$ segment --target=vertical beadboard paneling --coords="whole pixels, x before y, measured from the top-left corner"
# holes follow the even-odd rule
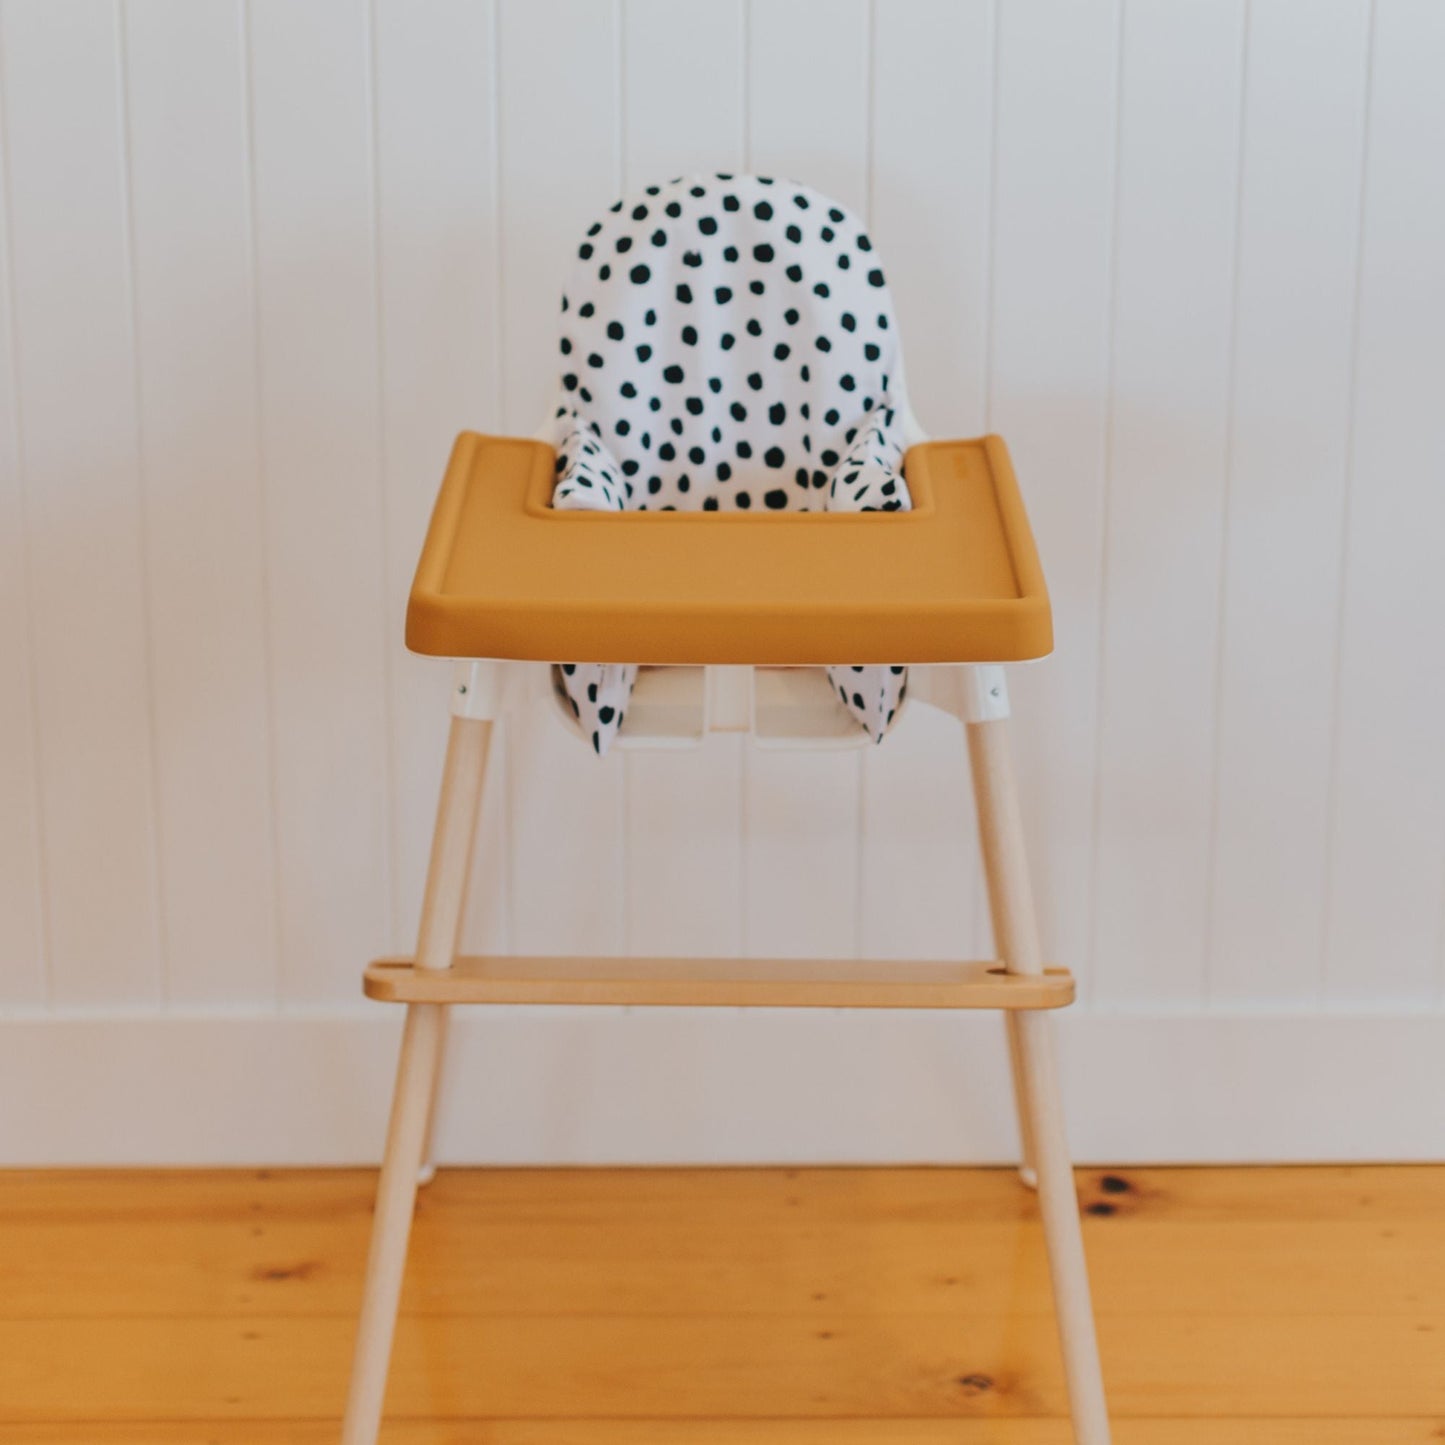
[[[999,10],[988,424],[1008,440],[1044,563],[1054,611],[1056,652],[1041,664],[1009,670],[1025,822],[1046,955],[1084,972],[1091,905],[1093,790],[1103,514],[1118,22],[1116,0],[1011,0]]]
[[[745,754],[743,783],[746,851],[744,866],[745,948],[754,955],[853,955],[859,944],[860,880],[861,757],[856,751],[797,753],[749,749]],[[749,168],[755,172],[807,182],[867,216],[868,182],[869,9],[864,0],[771,0],[749,9],[748,98]]]
[[[640,750],[625,756],[625,947],[641,955],[737,954],[742,949],[742,807],[743,739],[719,734],[694,751]],[[744,161],[744,8],[742,0],[625,0],[622,178],[629,192],[682,173],[741,170]]]
[[[1056,604],[1056,655],[1009,677],[1047,947],[1111,1008],[1417,1008],[1445,1001],[1445,683],[1438,477],[1445,473],[1445,185],[1438,162],[1445,25],[1429,0],[677,0],[329,0],[62,6],[7,0],[0,17],[6,266],[0,348],[0,1006],[351,1006],[363,958],[412,941],[445,728],[446,665],[406,658],[399,638],[406,586],[447,447],[460,426],[531,432],[552,393],[557,298],[580,232],[621,188],[691,169],[751,168],[807,180],[867,211],[897,297],[916,410],[937,434],[1000,430],[1017,461]],[[599,765],[541,709],[497,737],[469,936],[474,948],[952,954],[982,943],[965,764],[950,720],[912,709],[884,749],[834,754],[766,753],[717,737],[698,753],[620,755]]]
[[[589,222],[616,199],[621,181],[618,116],[620,63],[617,7],[574,0],[500,0],[499,61],[502,244],[505,267],[503,330],[506,346],[504,417],[508,431],[529,435],[543,419],[557,383],[557,321],[560,297],[576,248]],[[511,902],[515,947],[524,952],[618,952],[624,939],[623,757],[616,752],[600,762],[541,707],[515,722],[510,782],[513,869]]]
[[[19,426],[9,231],[10,215],[5,116],[0,108],[0,674],[7,682],[0,690],[0,832],[0,1007],[43,1006],[47,990],[39,824],[38,763],[27,559],[28,536],[21,480],[22,456]]]
[[[38,713],[52,1002],[63,1007],[145,1006],[159,1002],[162,978],[157,937],[154,814],[142,522],[119,44],[112,7],[63,8],[36,1],[5,6],[0,33],[8,156],[20,424],[23,431]]]
[[[1445,9],[1426,0],[1381,0],[1377,7],[1367,159],[1351,486],[1338,689],[1331,885],[1325,999],[1330,1006],[1420,1004],[1440,997],[1442,888],[1445,884],[1445,649],[1445,571],[1440,562],[1445,510],[1445,182],[1439,145],[1445,133]]]
[[[882,257],[897,310],[907,362],[910,400],[925,429],[935,436],[977,435],[985,429],[993,94],[993,7],[990,1],[879,0],[873,15],[870,183],[871,233]],[[883,747],[867,749],[862,766],[860,952],[869,957],[956,956],[977,952],[986,929],[971,788],[962,731],[956,721],[931,708],[908,708]]]
[[[251,0],[250,23],[255,228],[258,277],[263,477],[268,525],[273,713],[278,806],[283,999],[308,1005],[354,996],[357,969],[388,934],[387,722],[381,489],[378,444],[377,296],[374,263],[368,30],[360,0],[333,0],[297,7],[274,0]]]
[[[1127,7],[1124,28],[1109,494],[1100,716],[1097,895],[1095,917],[1096,998],[1111,1005],[1188,1005],[1202,998],[1216,701],[1216,684],[1237,204],[1243,3],[1153,1]]]
[[[125,7],[138,366],[149,587],[163,941],[168,964],[167,995],[170,1004],[271,1003],[276,995],[276,908],[267,688],[264,543],[260,490],[253,298],[250,267],[243,30],[239,5],[162,1]]]
[[[393,948],[409,952],[415,941],[447,728],[450,669],[444,661],[403,654],[399,642],[411,576],[452,440],[464,428],[495,431],[501,427],[494,110],[496,80],[493,5],[461,0],[419,7],[396,0],[378,0],[374,8],[375,124],[378,184],[378,256],[383,357],[381,404],[386,562],[384,631],[391,654]],[[479,930],[468,941],[477,948],[500,948],[506,936],[506,856],[496,845],[495,806],[503,792],[492,788],[472,914]],[[499,731],[491,761],[504,774],[507,746]]]
[[[1210,1001],[1224,1006],[1309,1004],[1317,994],[1323,950],[1331,731],[1348,438],[1370,0],[1330,0],[1302,11],[1288,0],[1253,0],[1249,13],[1222,651],[1209,982]]]

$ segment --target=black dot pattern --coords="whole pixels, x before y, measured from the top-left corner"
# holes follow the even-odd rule
[[[612,511],[640,509],[778,512],[804,510],[906,510],[911,504],[901,471],[902,429],[897,399],[897,327],[877,255],[856,216],[805,186],[753,176],[709,175],[682,178],[623,199],[587,231],[561,306],[562,392],[555,418],[556,508]],[[624,718],[635,666],[580,664],[559,670],[556,681],[597,752],[604,752]],[[903,696],[904,670],[872,666],[828,669],[841,700],[876,740],[882,738]],[[630,265],[609,264],[610,257],[647,255]]]

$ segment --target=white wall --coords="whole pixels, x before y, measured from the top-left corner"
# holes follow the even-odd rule
[[[0,0],[4,221],[0,361],[0,1158],[336,1160],[375,1156],[396,1019],[357,997],[360,964],[412,938],[439,766],[447,667],[404,654],[403,595],[444,457],[457,429],[531,430],[552,377],[554,308],[570,246],[618,190],[691,168],[748,168],[805,178],[867,213],[898,296],[916,409],[936,435],[1003,431],[1014,450],[1053,588],[1059,652],[1013,681],[1048,946],[1081,975],[1083,1006],[1062,1025],[1079,1152],[1090,1158],[1356,1157],[1445,1154],[1445,86],[1445,9],[1431,0],[347,0]],[[502,739],[469,930],[477,946],[529,951],[970,953],[987,948],[961,747],[945,720],[919,711],[875,753],[782,758],[718,738],[702,756],[589,756],[544,719]],[[464,1029],[448,1151],[469,1158],[1002,1158],[1011,1147],[995,1031],[981,1019],[558,1014],[475,1015]]]

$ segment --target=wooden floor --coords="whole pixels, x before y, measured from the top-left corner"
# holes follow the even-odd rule
[[[1007,1172],[934,1170],[443,1172],[422,1197],[383,1440],[402,1445],[1068,1445],[1036,1202]],[[375,1179],[364,1172],[0,1174],[0,1445],[316,1445],[336,1439]],[[1080,1182],[1106,1369],[1120,1445],[1417,1445],[1445,1440],[1445,1168],[1333,1168],[1277,1170],[1081,1172]]]

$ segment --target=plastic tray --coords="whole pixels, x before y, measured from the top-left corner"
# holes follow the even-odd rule
[[[599,512],[553,510],[554,452],[541,442],[463,432],[456,441],[422,552],[407,612],[406,642],[413,651],[438,656],[664,664],[776,664],[998,662],[1037,658],[1052,650],[1051,614],[1041,568],[1006,447],[1000,437],[923,443],[908,450],[903,466],[915,507],[905,513]]]

